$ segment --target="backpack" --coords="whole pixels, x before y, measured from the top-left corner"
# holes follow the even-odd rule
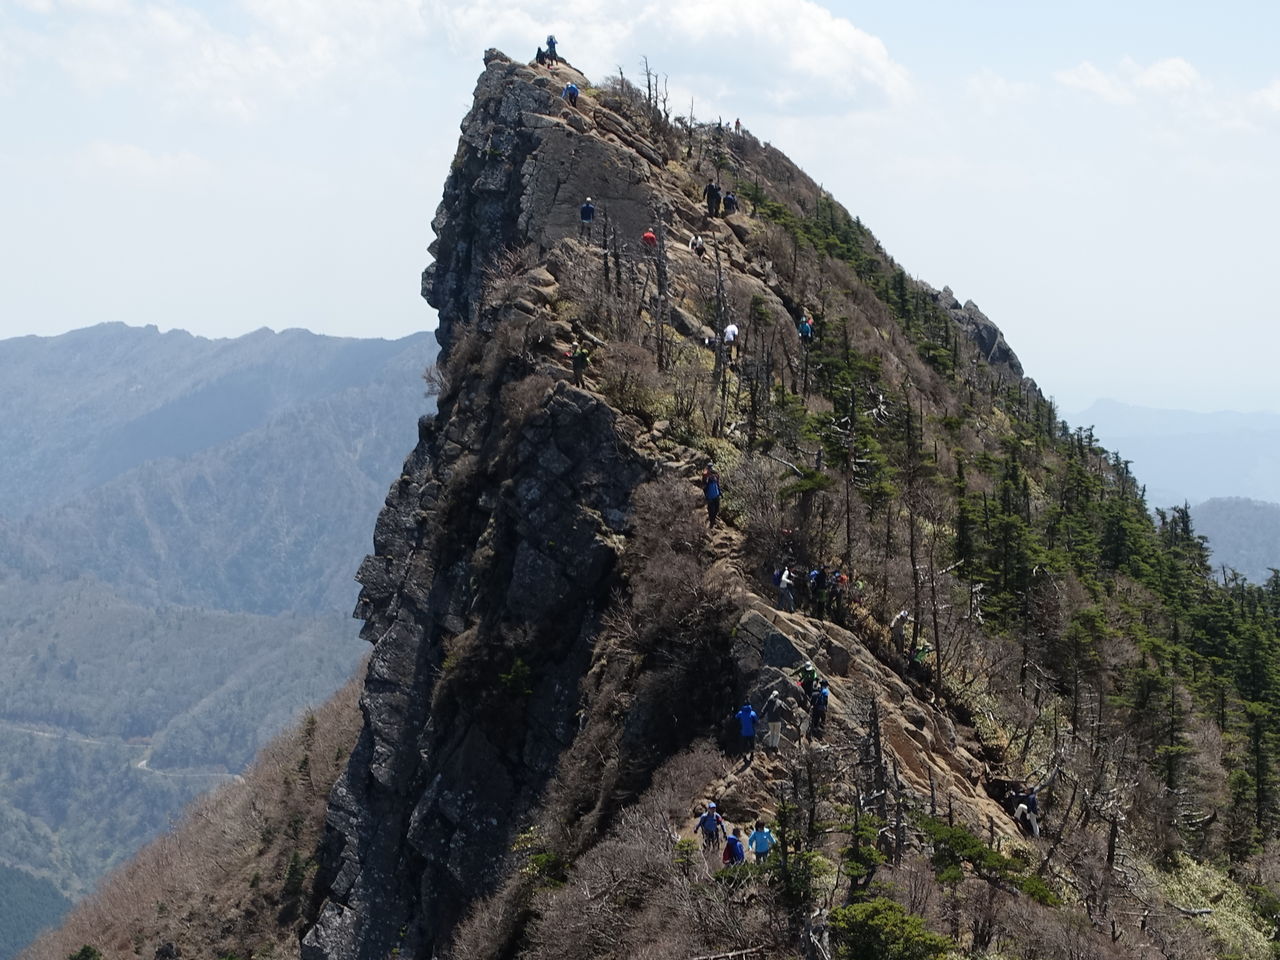
[[[711,500],[718,499],[721,495],[718,479],[713,477],[708,480],[706,488],[706,499]]]
[[[775,586],[780,587],[782,583],[782,569],[780,568],[774,571],[772,579]]]
[[[726,843],[722,856],[722,863],[727,865],[739,862],[746,857],[744,851],[740,859],[738,852],[741,848],[740,841],[735,845],[734,838],[730,838]]]

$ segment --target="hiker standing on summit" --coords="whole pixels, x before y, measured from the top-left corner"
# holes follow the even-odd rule
[[[548,35],[546,42],[546,56],[551,65],[557,64],[559,60],[556,48],[557,42],[554,35]]]

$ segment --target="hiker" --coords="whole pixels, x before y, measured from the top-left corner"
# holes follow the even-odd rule
[[[755,856],[755,863],[763,862],[767,857],[770,851],[777,841],[769,829],[762,820],[756,820],[755,828],[748,838],[747,844]]]
[[[641,238],[642,244],[650,250],[656,250],[658,243],[658,239],[652,227],[645,231]]]
[[[706,200],[707,208],[707,216],[714,217],[719,213],[721,198],[721,190],[714,180],[709,180],[706,187],[704,188],[703,195]]]
[[[795,599],[792,587],[794,583],[794,578],[788,566],[784,566],[775,576],[775,583],[779,589],[778,608],[786,612],[795,612]]]
[[[837,568],[832,571],[828,579],[829,588],[828,600],[833,619],[842,620],[845,600],[849,580],[848,576]]]
[[[810,721],[809,734],[810,738],[822,735],[824,729],[829,697],[829,681],[823,680],[820,688],[810,696]]]
[[[725,328],[723,332],[723,341],[725,345],[727,358],[732,361],[734,354],[734,345],[739,333],[739,329],[736,324],[730,323]]]
[[[905,624],[911,620],[909,612],[903,608],[894,618],[890,625],[891,635],[896,651],[900,654],[905,648]]]
[[[1039,837],[1040,833],[1038,821],[1038,787],[1033,787],[1026,793],[1018,793],[1013,799],[1017,805],[1014,813],[1015,819],[1025,826],[1034,837]]]
[[[718,516],[721,495],[720,478],[713,462],[709,462],[703,472],[701,481],[706,503],[708,522],[709,527],[714,526]]]
[[[546,42],[546,56],[551,65],[555,65],[559,60],[556,48],[557,42],[554,35],[548,35]]]
[[[807,314],[802,314],[802,318],[798,328],[798,332],[803,345],[808,346],[812,343],[814,333],[814,328]]]
[[[735,866],[745,862],[746,855],[742,840],[740,827],[734,827],[730,836],[726,838],[726,843],[721,862],[728,866]]]
[[[590,362],[590,353],[586,346],[576,339],[572,344],[570,351],[564,355],[571,359],[574,382],[578,388],[584,388],[583,376],[586,368]]]
[[[563,88],[561,95],[563,99],[567,101],[569,105],[576,108],[579,94],[579,89],[575,83],[571,81]]]
[[[766,731],[765,746],[768,751],[775,752],[779,750],[784,717],[790,711],[779,695],[779,691],[775,689],[770,694],[762,710],[763,718],[766,724]]]
[[[820,687],[820,676],[812,661],[806,661],[793,675],[801,687],[807,702],[812,696]]]
[[[580,208],[580,220],[579,237],[584,238],[590,241],[591,237],[595,208],[591,197],[587,197]]]
[[[727,836],[723,820],[717,811],[715,802],[709,802],[705,813],[700,816],[697,822],[696,829],[702,833],[704,849],[716,846],[721,836]]]
[[[758,715],[748,701],[737,712],[734,717],[739,721],[741,742],[739,751],[746,755],[746,762],[750,763],[754,756],[754,747]]]
[[[547,62],[547,58],[546,54],[541,46],[538,46],[535,58],[537,65],[542,66],[546,66]]]
[[[734,131],[735,135],[741,135],[741,126],[740,119],[735,118],[734,125]]]
[[[689,243],[689,249],[700,259],[704,258],[706,251],[705,244],[701,236],[695,234],[691,239]]]
[[[824,620],[827,595],[828,573],[825,565],[820,565],[811,571],[808,577],[808,583],[811,607],[820,620]]]
[[[723,196],[723,205],[724,213],[726,217],[736,212],[738,208],[738,201],[734,192],[730,191]]]

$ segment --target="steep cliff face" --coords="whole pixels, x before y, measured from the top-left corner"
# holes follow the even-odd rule
[[[332,794],[328,900],[305,944],[311,956],[381,956],[396,946],[419,951],[450,927],[469,898],[492,884],[515,829],[536,803],[576,731],[580,679],[589,666],[600,614],[617,583],[615,569],[635,490],[655,469],[636,449],[637,424],[624,422],[605,402],[564,382],[559,365],[502,341],[478,346],[476,364],[463,366],[440,399],[439,415],[420,422],[420,439],[377,522],[374,554],[361,567],[363,635],[375,644],[363,706],[367,722],[347,775]],[[550,241],[557,224],[555,186],[562,165],[584,165],[625,183],[640,181],[630,157],[595,140],[575,143],[576,131],[560,121],[549,81],[490,52],[436,221],[435,262],[424,276],[424,293],[440,313],[442,351],[456,350],[462,324],[492,338],[497,324],[528,319],[510,308],[485,307],[486,272],[509,246]],[[529,282],[530,297],[548,299],[534,283],[552,279],[543,273]],[[505,393],[525,379],[527,397]]]
[[[658,341],[682,330],[696,366],[711,367],[705,269],[683,246],[690,232],[713,229],[733,302],[781,318],[779,351],[796,350],[790,320],[812,305],[812,293],[781,277],[760,241],[761,227],[740,214],[717,232],[707,223],[696,195],[694,143],[643,126],[645,103],[626,117],[623,93],[595,91],[567,66],[550,75],[489,51],[433,228],[437,235],[422,291],[439,313],[443,362],[437,414],[419,422],[420,438],[377,521],[373,555],[360,567],[362,635],[375,645],[362,703],[366,723],[346,772],[333,791],[316,888],[317,920],[302,942],[308,960],[426,955],[443,948],[469,905],[511,879],[510,852],[518,833],[553,816],[576,851],[591,845],[611,813],[634,799],[663,760],[698,736],[717,735],[721,716],[736,700],[784,683],[782,671],[812,657],[849,683],[840,694],[865,726],[865,706],[888,689],[896,706],[884,718],[890,756],[902,755],[904,780],[923,793],[941,783],[979,810],[988,802],[977,784],[980,761],[956,740],[954,727],[867,651],[887,646],[883,628],[869,618],[855,632],[780,615],[752,593],[739,562],[743,535],[726,531],[705,543],[694,478],[706,455],[664,420],[623,413],[597,392],[572,386],[563,357],[573,337],[589,338],[605,356],[633,357],[619,342],[626,317],[605,320],[590,304],[591,275],[636,290],[627,306]],[[821,204],[822,192],[777,151],[743,135],[732,148],[741,181],[784,180]],[[928,290],[982,348],[983,360],[1022,372],[997,331],[976,309]],[[665,289],[650,285],[654,264],[636,249],[639,233],[661,218],[672,274]],[[577,242],[578,204],[590,194],[600,208],[594,245]],[[567,108],[556,93],[569,78],[588,91],[577,109]],[[723,156],[722,131],[695,132],[710,169],[712,141]],[[901,334],[877,328],[870,298],[866,337],[897,342]],[[762,778],[737,787],[743,810],[767,783]],[[622,615],[645,621],[631,631],[618,627]],[[641,583],[659,598],[637,599]],[[877,264],[892,264],[876,245]]]

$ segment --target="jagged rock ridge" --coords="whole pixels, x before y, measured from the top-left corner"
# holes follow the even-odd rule
[[[957,744],[950,720],[919,701],[864,648],[883,629],[868,621],[861,635],[833,628],[820,633],[752,598],[733,563],[715,562],[706,580],[731,611],[719,637],[707,640],[727,675],[709,701],[643,684],[643,668],[630,674],[625,716],[613,716],[600,735],[584,719],[601,715],[624,651],[605,637],[604,621],[624,589],[640,489],[665,477],[693,478],[699,453],[612,407],[596,393],[571,387],[561,358],[572,335],[591,335],[585,320],[572,328],[555,308],[579,277],[588,248],[574,241],[581,198],[593,195],[619,236],[635,239],[663,207],[672,261],[693,262],[674,239],[706,223],[676,159],[680,144],[656,142],[601,91],[569,110],[556,94],[567,78],[588,89],[587,79],[564,65],[552,76],[489,51],[435,220],[434,262],[423,275],[423,294],[438,309],[445,382],[436,416],[419,422],[419,440],[377,521],[373,554],[361,567],[363,635],[375,645],[362,704],[366,723],[346,773],[331,794],[326,843],[316,884],[318,919],[302,941],[308,959],[384,957],[394,949],[420,957],[442,949],[470,903],[501,885],[514,836],[536,813],[555,774],[589,733],[608,745],[593,794],[573,810],[584,835],[643,786],[665,753],[715,728],[716,711],[744,692],[763,690],[804,656],[817,656],[828,672],[851,675],[849,698],[890,690],[904,708],[884,721],[907,781],[923,791],[936,779],[980,809],[989,802],[977,787],[979,760]],[[727,223],[718,247],[743,299],[756,298],[779,317],[798,317],[806,302],[747,241],[755,228],[745,220]],[[1019,383],[1022,369],[998,330],[975,306],[914,282],[978,348],[995,372]],[[734,156],[760,176],[812,183],[776,150],[743,135]],[[713,332],[673,295],[668,316],[675,329],[696,339]],[[503,260],[513,288],[499,299],[491,291]],[[899,334],[878,328],[868,303],[869,335],[897,343]],[[625,746],[645,741],[662,748],[632,757]]]

